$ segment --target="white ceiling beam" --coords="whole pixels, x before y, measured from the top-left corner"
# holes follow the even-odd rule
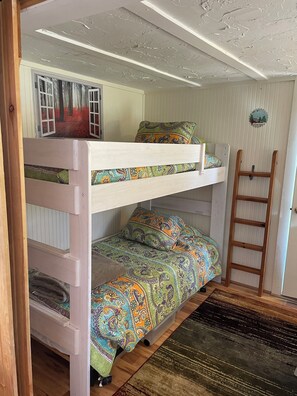
[[[173,74],[161,70],[149,65],[145,63],[139,62],[133,59],[125,57],[109,51],[104,50],[89,44],[84,43],[45,29],[38,29],[36,32],[43,35],[62,42],[68,44],[82,48],[91,52],[111,58],[121,62],[131,64],[154,73],[159,74],[166,78],[177,80],[181,81],[189,85],[197,87],[201,86],[200,84],[195,82]]]
[[[250,65],[243,62],[238,58],[209,40],[180,21],[161,9],[161,8],[146,0],[124,7],[129,11],[167,32],[195,48],[233,68],[256,80],[263,80],[268,78],[264,74]]]
[[[74,20],[83,18],[91,15],[95,15],[125,6],[132,3],[137,3],[141,0],[72,0],[49,0],[22,10],[21,15],[21,27],[23,33],[31,33],[36,30],[42,28],[46,28]]]

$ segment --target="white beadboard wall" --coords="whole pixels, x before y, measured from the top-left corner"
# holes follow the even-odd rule
[[[22,62],[20,70],[23,131],[24,137],[35,137],[35,120],[34,97],[32,77],[32,71],[38,71],[42,73],[48,73],[77,81],[77,80],[102,85],[103,113],[103,127],[104,139],[108,141],[129,141],[133,140],[137,131],[139,123],[143,119],[144,109],[144,92],[126,87],[109,83],[55,68],[47,67],[29,62]],[[69,245],[68,215],[64,213],[46,209],[31,205],[27,205],[27,213],[28,237],[41,242],[63,249],[67,249]],[[93,215],[93,240],[116,232],[120,229],[123,215],[121,213],[121,209],[116,209],[99,214]]]
[[[245,83],[233,85],[223,85],[206,89],[199,89],[193,88],[176,91],[156,92],[147,93],[145,99],[145,119],[152,121],[176,121],[187,120],[197,122],[196,135],[200,136],[211,142],[223,142],[231,144],[231,156],[226,217],[225,240],[225,248],[228,244],[232,193],[236,153],[238,149],[244,149],[242,169],[250,170],[254,163],[256,170],[270,170],[272,151],[276,148],[279,152],[273,203],[271,229],[269,241],[269,247],[265,280],[265,290],[271,290],[272,282],[281,193],[292,100],[294,85],[293,81],[268,83]],[[239,202],[237,214],[245,219],[265,219],[265,205]],[[236,225],[236,239],[247,242],[261,244],[263,239],[263,230],[252,227]],[[244,194],[267,196],[267,181],[261,179],[247,180],[240,181],[240,191]],[[237,248],[234,252],[234,261],[243,264],[260,267],[260,253]],[[254,128],[249,123],[249,114],[256,108],[263,108],[267,111],[269,116],[268,122],[264,127]],[[232,270],[232,279],[241,283],[257,287],[258,281],[258,276]],[[183,215],[185,220],[199,227],[199,221],[191,216]],[[186,194],[190,198],[197,196],[197,192],[191,192]],[[225,266],[227,254],[226,247],[223,260]],[[204,223],[203,227],[207,232],[207,227]],[[207,200],[208,193],[203,199]]]

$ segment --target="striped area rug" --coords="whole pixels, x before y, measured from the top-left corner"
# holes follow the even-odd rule
[[[213,395],[232,396],[238,395],[249,396],[282,396],[297,395],[297,378],[294,374],[297,364],[297,316],[284,309],[272,306],[265,302],[242,296],[237,294],[216,289],[198,309],[192,313],[139,370],[116,392],[115,396],[205,396]]]

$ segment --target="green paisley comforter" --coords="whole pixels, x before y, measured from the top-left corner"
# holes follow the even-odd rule
[[[91,343],[91,364],[103,377],[110,373],[118,345],[127,351],[131,351],[142,338],[171,314],[178,307],[206,283],[221,273],[218,252],[214,241],[203,235],[192,227],[186,227],[175,248],[170,251],[161,251],[142,244],[124,239],[118,235],[93,244],[93,251],[123,264],[126,269],[125,275],[120,277],[116,280],[100,286],[92,290]],[[68,317],[70,309],[69,303],[58,303],[48,300],[42,299],[42,302]]]

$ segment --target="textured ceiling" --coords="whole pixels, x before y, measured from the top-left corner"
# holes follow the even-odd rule
[[[297,0],[163,0],[159,2],[153,0],[153,3],[162,5],[162,9],[169,13],[206,37],[246,62],[261,70],[268,77],[275,77],[293,75],[297,75]]]
[[[296,33],[297,13],[296,1],[287,0],[154,0],[153,3],[172,16],[220,47],[262,72],[269,78],[297,75],[297,37]],[[196,82],[204,86],[215,83],[245,80],[249,78],[240,71],[202,52],[171,34],[123,8],[75,20],[55,26],[45,26],[48,30],[78,41],[148,65],[190,81]],[[175,80],[110,57],[42,35],[36,31],[22,36],[23,58],[27,60],[56,67],[108,81],[146,90],[189,86],[186,82]]]

